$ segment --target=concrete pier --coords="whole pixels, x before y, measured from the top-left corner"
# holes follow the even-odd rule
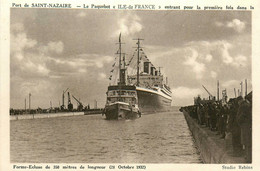
[[[65,113],[50,113],[38,114],[34,114],[18,115],[10,115],[10,120],[15,120],[30,119],[48,118],[55,117],[62,117],[71,116],[84,115],[84,112],[67,112]]]
[[[239,157],[234,157],[232,154],[232,148],[231,139],[229,143],[228,140],[222,139],[221,140],[220,136],[216,135],[216,132],[210,131],[210,129],[204,126],[197,124],[197,122],[192,118],[189,115],[186,111],[183,111],[186,120],[190,130],[195,140],[195,143],[198,148],[200,152],[201,157],[204,163],[209,163],[222,164],[226,163],[231,164],[242,163],[246,163],[246,162],[243,156]]]

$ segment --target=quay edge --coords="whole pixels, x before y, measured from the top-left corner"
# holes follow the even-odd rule
[[[18,115],[10,115],[10,120],[16,120],[31,119],[49,118],[58,117],[62,117],[75,116],[84,115],[84,112],[68,112],[66,113],[50,113],[38,114],[34,114]]]
[[[246,160],[242,157],[233,157],[232,154],[232,148],[230,148],[231,144],[229,146],[225,141],[224,139],[220,139],[214,132],[212,132],[208,129],[202,126],[198,125],[196,121],[192,119],[186,111],[183,111],[183,113],[189,128],[195,141],[195,143],[197,147],[200,152],[200,155],[202,159],[203,163],[222,164],[239,164],[246,163]]]

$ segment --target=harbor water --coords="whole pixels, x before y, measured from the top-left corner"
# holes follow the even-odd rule
[[[10,120],[10,148],[11,162],[28,163],[201,163],[201,160],[184,117],[184,115],[176,109],[171,112],[167,112],[154,114],[144,115],[139,119],[133,120],[128,120],[108,121],[100,115],[90,115],[50,118],[20,120]]]

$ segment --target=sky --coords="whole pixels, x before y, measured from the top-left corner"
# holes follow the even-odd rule
[[[234,98],[234,88],[240,89],[240,82],[247,80],[248,92],[252,90],[251,27],[251,12],[239,11],[162,11],[106,10],[52,9],[11,9],[10,30],[11,43],[10,52],[10,96],[11,108],[24,108],[26,100],[31,92],[31,108],[50,108],[50,101],[54,107],[62,103],[62,92],[68,88],[70,93],[80,100],[85,105],[94,106],[94,100],[98,101],[98,107],[103,107],[106,100],[106,94],[111,69],[115,59],[118,48],[118,37],[121,32],[122,50],[127,54],[126,58],[130,60],[137,42],[133,39],[140,38],[145,39],[140,43],[147,56],[154,65],[161,68],[163,75],[168,77],[169,85],[172,91],[173,100],[172,105],[181,106],[193,104],[193,97],[200,95],[203,99],[209,96],[202,86],[203,85],[208,89],[210,93],[216,96],[218,79],[220,84],[220,91],[226,89],[229,98]],[[72,103],[76,106],[77,102],[72,99]],[[65,101],[67,105],[67,94]]]

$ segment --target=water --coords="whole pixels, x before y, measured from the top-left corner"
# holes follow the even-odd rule
[[[176,111],[157,114],[143,115],[140,119],[129,121],[107,121],[99,115],[78,116],[23,120],[11,121],[11,137],[11,162],[44,163],[110,163],[202,163],[193,141],[192,137],[182,113]]]

